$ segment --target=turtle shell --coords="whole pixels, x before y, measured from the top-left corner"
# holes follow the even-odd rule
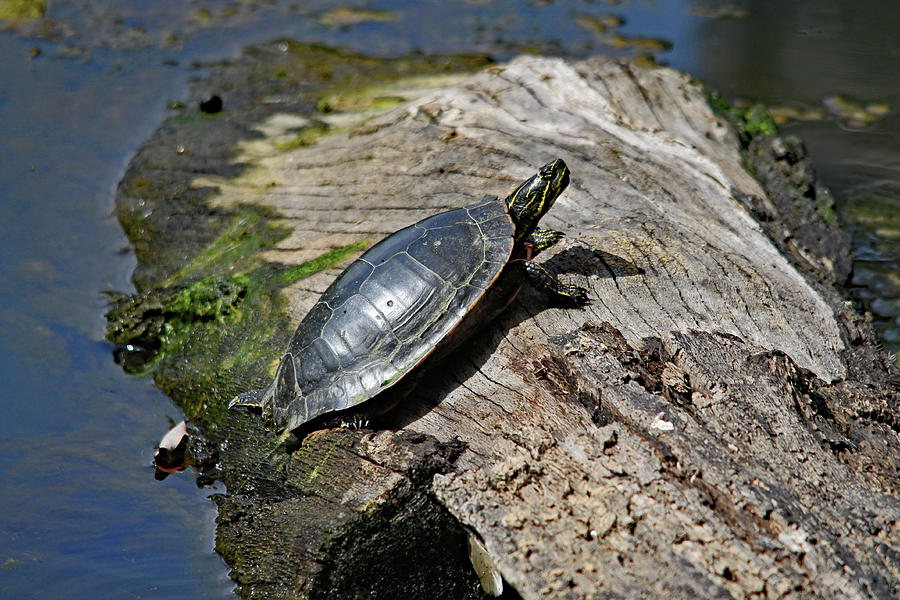
[[[325,413],[348,409],[395,385],[434,350],[444,340],[456,332],[470,312],[472,320],[491,316],[482,310],[472,310],[494,284],[513,252],[515,228],[504,201],[492,199],[435,215],[388,236],[357,259],[329,287],[299,325],[279,365],[274,381],[264,392],[263,403],[278,424],[292,430]]]

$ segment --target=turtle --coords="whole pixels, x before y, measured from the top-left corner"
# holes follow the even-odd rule
[[[296,329],[268,387],[239,394],[228,406],[260,409],[279,426],[291,431],[333,415],[350,415],[355,408],[401,382],[414,382],[421,373],[424,360],[439,360],[511,303],[526,279],[531,279],[555,297],[577,305],[586,301],[585,289],[561,282],[531,258],[560,241],[562,232],[536,227],[569,183],[569,169],[559,157],[543,166],[537,173],[520,184],[503,201],[496,197],[431,216],[387,236],[360,256],[329,286]],[[367,419],[356,412],[351,420],[341,419],[341,424],[367,425]]]

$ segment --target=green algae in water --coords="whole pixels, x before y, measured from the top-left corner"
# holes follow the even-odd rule
[[[575,19],[576,23],[587,30],[597,34],[605,34],[610,29],[622,26],[624,22],[622,18],[613,14],[598,16],[586,14],[580,14]]]
[[[46,7],[44,0],[0,0],[0,21],[23,21],[35,19],[42,17],[45,13]]]
[[[382,11],[354,8],[336,8],[327,12],[321,17],[321,21],[326,25],[337,28],[347,28],[356,25],[368,23],[384,23],[394,21],[395,17],[393,13],[386,11]]]
[[[665,52],[673,49],[673,44],[667,40],[658,38],[642,37],[631,37],[623,35],[615,35],[606,40],[612,47],[620,49],[639,49],[655,53]]]

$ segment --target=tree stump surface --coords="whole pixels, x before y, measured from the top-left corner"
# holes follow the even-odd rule
[[[372,242],[426,216],[489,196],[504,196],[545,162],[561,156],[571,168],[571,184],[542,223],[567,235],[542,261],[564,281],[587,288],[591,303],[578,309],[555,306],[527,287],[509,309],[425,378],[410,398],[385,416],[380,430],[315,432],[287,457],[283,479],[234,486],[221,502],[219,542],[245,597],[360,595],[407,597],[476,597],[471,588],[390,588],[389,575],[440,552],[441,536],[473,532],[482,540],[505,580],[522,598],[753,597],[887,598],[900,596],[900,424],[896,375],[871,344],[871,331],[826,281],[841,277],[841,252],[821,242],[798,241],[754,217],[784,218],[784,207],[748,172],[738,133],[710,108],[702,88],[681,72],[594,59],[578,62],[528,56],[434,89],[417,90],[408,101],[309,145],[284,152],[275,146],[298,121],[282,115],[265,123],[265,137],[243,144],[240,160],[250,166],[237,179],[200,175],[194,185],[217,187],[216,210],[252,203],[275,211],[291,232],[265,259],[294,265],[355,241]],[[346,263],[287,287],[288,313],[296,325]],[[760,154],[774,169],[801,161],[777,144]],[[246,440],[223,452],[224,463],[253,442]],[[388,534],[395,526],[412,540],[401,544]],[[447,582],[459,575],[448,566]]]

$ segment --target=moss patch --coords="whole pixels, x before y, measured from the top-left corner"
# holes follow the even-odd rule
[[[162,289],[143,294],[119,297],[107,316],[108,323],[107,339],[121,347],[117,357],[127,372],[142,373],[150,369],[196,327],[209,323],[220,325],[235,315],[242,300],[246,296],[249,283],[247,276],[236,276],[228,278],[213,277],[196,281],[188,285]]]
[[[331,267],[342,262],[348,257],[354,253],[361,250],[370,243],[366,241],[359,241],[348,245],[336,248],[321,255],[315,258],[294,266],[288,268],[277,275],[276,280],[279,285],[286,285],[310,276],[314,273]]]
[[[302,147],[310,146],[315,144],[321,139],[329,134],[336,133],[335,129],[324,123],[320,122],[316,122],[311,125],[301,128],[292,139],[278,143],[274,146],[281,151],[290,151]]]
[[[707,101],[715,113],[732,124],[739,136],[744,149],[748,146],[751,139],[761,135],[777,135],[779,130],[767,107],[761,103],[735,104],[730,103],[717,92],[706,86],[703,86]]]
[[[288,235],[288,230],[277,223],[272,214],[254,207],[245,208],[232,217],[222,232],[206,246],[199,253],[165,281],[162,286],[168,286],[188,278],[208,277],[218,273],[256,266],[259,261],[258,253],[262,250],[272,247],[275,243]]]

